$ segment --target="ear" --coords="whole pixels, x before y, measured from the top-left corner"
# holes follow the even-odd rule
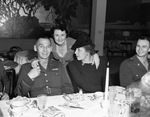
[[[34,51],[37,51],[37,48],[35,44],[34,47]]]

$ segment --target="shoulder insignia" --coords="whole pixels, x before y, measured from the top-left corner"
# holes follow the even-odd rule
[[[128,62],[126,63],[131,62],[133,61],[133,60],[132,56],[131,58],[126,59],[125,62]]]
[[[134,61],[133,60],[132,56],[131,58],[129,58],[130,61]]]

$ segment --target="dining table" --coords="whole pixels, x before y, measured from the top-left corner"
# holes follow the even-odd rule
[[[102,103],[105,102],[104,97],[104,93],[102,92],[94,92],[96,93],[78,94],[80,93],[72,94],[66,94],[54,96],[47,96],[47,99],[46,104],[44,110],[40,110],[37,105],[38,101],[37,97],[33,98],[30,98],[18,96],[15,98],[24,98],[21,100],[25,100],[26,102],[25,108],[23,109],[21,114],[15,115],[12,110],[12,102],[16,99],[0,101],[0,115],[2,115],[1,117],[44,117],[149,117],[147,116],[140,116],[136,114],[131,114],[129,110],[129,108],[125,108],[126,112],[123,110],[121,113],[124,112],[125,112],[124,114],[116,116],[111,116],[109,115],[109,111],[110,109],[114,111],[115,107],[110,108],[110,106],[105,106],[108,104],[106,103]],[[121,109],[122,108],[117,108],[120,109],[120,110],[116,112],[120,112]]]
[[[47,96],[47,99],[45,110],[41,110],[40,110],[34,106],[33,107],[33,102],[37,101],[37,98],[28,98],[27,101],[26,107],[27,108],[23,109],[23,113],[20,115],[18,115],[14,116],[14,114],[10,112],[11,108],[10,104],[11,100],[0,101],[0,109],[3,116],[2,117],[40,117],[104,117],[106,114],[103,108],[100,103],[103,99],[103,93],[100,94],[98,98],[94,93],[89,93],[91,94],[69,94],[69,98],[68,99],[68,95]],[[48,109],[49,109],[49,115],[44,115],[44,111]],[[27,97],[22,97],[25,98],[26,98]],[[74,102],[69,102],[72,101]],[[23,99],[25,100],[27,99]]]
[[[43,94],[39,94],[43,96],[42,99],[39,95],[36,97],[31,97],[31,98],[23,96],[19,96],[12,98],[14,99],[6,100],[1,100],[0,103],[0,117],[52,117],[150,117],[150,112],[148,108],[147,111],[142,111],[144,110],[132,112],[131,105],[132,100],[131,102],[132,97],[127,96],[126,93],[127,90],[123,87],[117,86],[109,86],[109,90],[107,99],[104,92],[98,91],[94,93],[84,93],[78,92],[80,93],[66,94],[50,96],[48,96]],[[45,105],[41,107],[41,104]],[[40,108],[43,107],[43,109]]]

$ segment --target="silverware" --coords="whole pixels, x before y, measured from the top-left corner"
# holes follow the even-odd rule
[[[37,100],[32,100],[34,101],[30,104],[32,107],[33,108],[38,108],[37,104]]]
[[[70,108],[79,109],[84,109],[84,108],[79,106],[75,106],[63,105],[58,105],[58,106],[66,108]]]
[[[83,109],[85,109],[83,107],[71,106],[67,106],[71,108]]]

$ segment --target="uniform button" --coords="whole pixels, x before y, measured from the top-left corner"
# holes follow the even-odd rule
[[[57,72],[56,75],[58,74]]]
[[[47,85],[46,88],[49,88]]]
[[[45,81],[48,82],[48,80]]]
[[[137,65],[140,66],[140,64]]]
[[[135,76],[138,77],[138,75]]]
[[[47,76],[47,74],[44,75]]]

